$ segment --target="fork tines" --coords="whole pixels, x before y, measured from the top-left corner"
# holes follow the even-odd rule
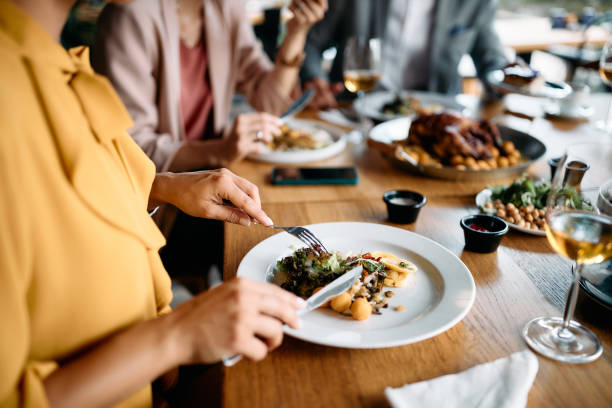
[[[311,249],[319,256],[323,254],[328,252],[322,243],[310,230],[301,227],[298,229],[296,229],[297,236],[304,242],[308,244]]]

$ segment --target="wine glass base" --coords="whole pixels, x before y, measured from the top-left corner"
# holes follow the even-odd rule
[[[577,322],[571,320],[569,328],[565,331],[562,330],[563,320],[559,317],[539,317],[528,322],[523,328],[522,335],[527,344],[535,351],[549,358],[560,361],[574,363],[585,363],[594,361],[602,355],[603,348],[598,338],[588,329]]]

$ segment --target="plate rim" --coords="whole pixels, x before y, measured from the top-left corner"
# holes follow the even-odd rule
[[[340,221],[342,222],[329,222],[306,225],[308,229],[315,229],[319,226],[330,226],[341,232],[342,225],[350,224],[359,228],[368,228],[381,229],[389,231],[393,230],[407,237],[409,236],[413,239],[420,240],[426,245],[434,248],[444,254],[455,262],[455,268],[452,272],[448,272],[449,266],[442,268],[437,265],[440,261],[436,259],[431,259],[421,255],[434,266],[445,284],[445,288],[439,301],[433,310],[446,306],[451,302],[461,301],[463,305],[455,314],[445,319],[443,323],[432,329],[426,330],[422,333],[410,334],[400,339],[371,341],[366,344],[343,343],[337,340],[321,339],[300,331],[288,328],[284,329],[285,333],[298,339],[316,344],[335,347],[357,349],[367,349],[384,348],[410,344],[434,337],[443,332],[453,327],[462,320],[470,311],[474,303],[476,295],[476,285],[471,272],[461,259],[447,248],[432,239],[410,231],[384,224],[364,222]],[[286,232],[280,232],[261,241],[247,252],[240,262],[237,271],[237,276],[244,276],[243,271],[250,257],[255,257],[268,240],[279,240],[289,236]],[[449,292],[447,282],[453,279],[466,279],[462,282],[469,290],[469,294],[462,293],[460,288],[455,288],[455,293]],[[380,329],[377,330],[390,331],[397,330],[410,324],[410,322],[396,327]],[[412,250],[404,245],[405,249]],[[461,271],[461,275],[457,271]]]
[[[505,74],[501,68],[497,68],[486,73],[485,78],[487,83],[492,86],[500,89],[507,93],[514,93],[534,97],[541,97],[555,99],[563,99],[571,95],[573,91],[570,85],[563,81],[553,81],[545,79],[545,83],[560,85],[565,92],[562,96],[561,94],[557,95],[553,92],[546,93],[542,92],[532,92],[527,89],[507,84],[494,77],[502,75],[505,76]]]
[[[545,231],[529,229],[517,225],[504,220],[512,229],[531,235],[545,237],[546,235]],[[475,199],[475,203],[481,213],[484,213],[480,210],[479,197],[483,197],[488,194],[487,202],[493,190],[486,188],[476,194]]]
[[[367,99],[377,95],[394,97],[396,93],[388,90],[378,90],[366,94],[361,98],[356,99],[353,104],[354,109],[360,114],[374,120],[386,122],[386,121],[404,118],[414,118],[416,114],[409,115],[393,114],[385,114],[379,111],[374,115],[368,109],[363,110],[363,105],[367,100]],[[456,96],[434,92],[411,90],[403,90],[399,92],[402,96],[415,95],[416,98],[421,98],[429,96],[436,98],[444,99],[446,97],[454,97]],[[445,106],[445,109],[454,110],[459,109],[461,113],[470,108],[457,101],[452,101],[456,105],[455,107]]]
[[[336,127],[313,120],[305,119],[298,119],[292,117],[285,119],[285,122],[294,123],[298,126],[301,124],[306,127],[307,126],[316,128],[329,132],[331,136],[337,140],[328,145],[318,149],[305,149],[281,152],[279,151],[268,151],[257,154],[252,154],[248,155],[247,159],[261,162],[283,164],[296,164],[305,163],[328,159],[337,155],[346,149],[346,133]],[[304,156],[301,158],[296,158],[297,155]]]

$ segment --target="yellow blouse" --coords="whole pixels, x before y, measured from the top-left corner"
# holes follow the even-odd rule
[[[89,66],[88,49],[80,48],[66,52],[35,22],[6,0],[0,0],[0,189],[0,328],[0,406],[42,407],[48,405],[42,382],[49,373],[100,340],[125,327],[166,312],[171,298],[170,281],[159,259],[158,251],[165,239],[146,212],[148,197],[155,172],[153,164],[126,133],[132,122],[106,79],[94,74]],[[124,402],[122,406],[151,406],[151,387],[147,387]]]

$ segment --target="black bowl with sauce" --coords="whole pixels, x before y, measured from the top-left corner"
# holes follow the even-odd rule
[[[387,205],[389,221],[400,224],[407,224],[412,223],[416,220],[420,210],[427,202],[425,196],[416,192],[407,190],[393,190],[384,193],[383,200]]]
[[[481,214],[471,215],[462,218],[460,224],[464,232],[465,240],[465,250],[482,253],[494,252],[498,247],[502,238],[509,230],[508,224],[502,219],[496,216]]]

